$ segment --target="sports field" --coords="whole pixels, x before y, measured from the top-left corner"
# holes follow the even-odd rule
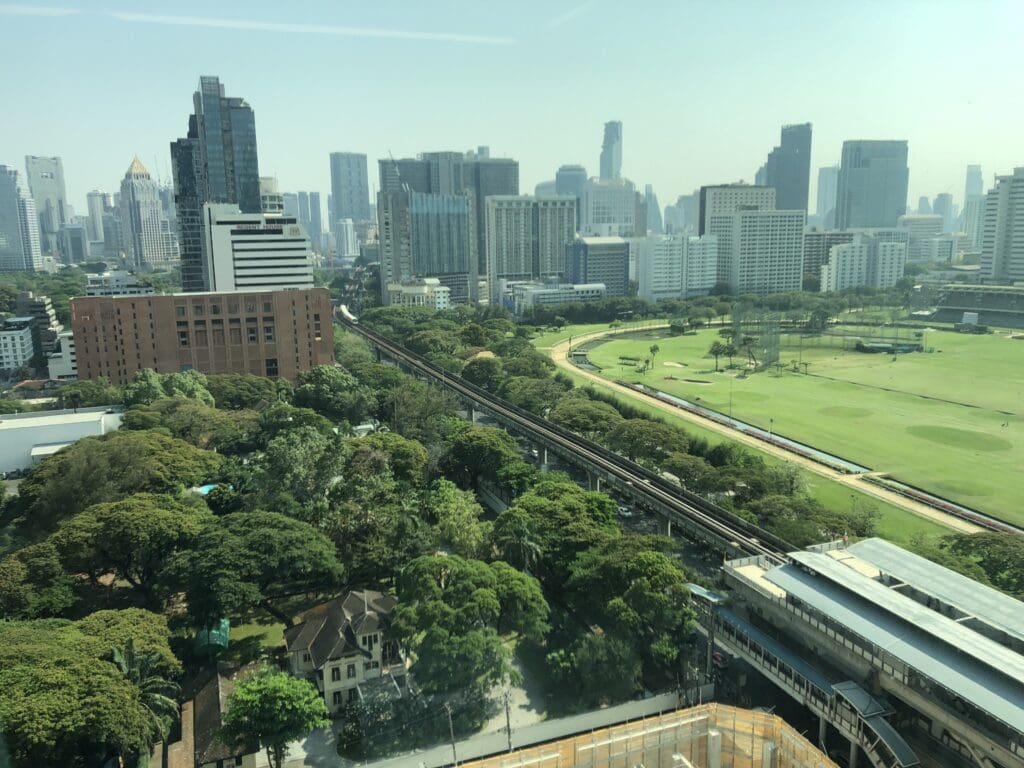
[[[1007,332],[978,337],[937,330],[928,331],[922,341],[934,351],[902,355],[866,354],[842,348],[842,339],[817,341],[783,337],[780,359],[788,367],[793,359],[807,363],[807,374],[776,370],[743,376],[740,369],[747,356],[741,352],[734,360],[737,369],[724,370],[730,361],[721,357],[717,374],[707,348],[719,338],[717,328],[675,338],[654,331],[608,340],[592,349],[589,356],[607,378],[639,381],[798,440],[1015,523],[1024,523],[1024,378],[1024,340],[1013,340]],[[652,368],[643,375],[621,357],[647,358],[652,344],[660,346]]]

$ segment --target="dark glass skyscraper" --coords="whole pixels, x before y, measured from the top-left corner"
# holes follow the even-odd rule
[[[807,212],[812,130],[810,122],[805,124],[787,125],[782,127],[780,144],[769,153],[764,169],[764,185],[776,189],[776,209],[781,210],[802,210]]]
[[[193,98],[194,112],[190,117],[188,135],[170,144],[180,239],[183,289],[187,291],[205,291],[208,286],[202,249],[202,207],[205,202],[235,203],[243,213],[259,213],[261,208],[254,112],[242,98],[224,96],[224,88],[217,77],[203,76]]]
[[[906,140],[878,141],[856,140],[844,142],[837,188],[836,225],[838,229],[859,228],[882,228],[895,227],[898,217],[906,213],[909,172],[907,163],[908,145]]]
[[[600,158],[600,179],[617,179],[621,177],[622,154],[622,121],[611,121],[605,123],[603,143]]]

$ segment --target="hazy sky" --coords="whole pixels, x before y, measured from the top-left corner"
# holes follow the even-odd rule
[[[703,184],[752,179],[785,122],[813,122],[811,209],[818,166],[837,163],[844,138],[910,140],[910,203],[946,190],[962,198],[965,164],[981,163],[986,180],[1024,164],[1024,107],[1021,60],[1023,0],[816,0],[651,0],[647,2],[556,0],[374,0],[209,1],[52,0],[52,4],[0,4],[4,74],[0,82],[0,162],[24,168],[24,154],[63,156],[70,202],[83,213],[85,193],[96,186],[113,192],[136,153],[153,173],[169,178],[169,142],[183,134],[200,74],[219,74],[229,95],[245,97],[255,109],[261,174],[278,176],[283,190],[329,190],[328,152],[340,150],[365,152],[376,184],[376,158],[489,144],[493,155],[519,159],[523,193],[552,176],[560,163],[582,163],[596,176],[604,120],[624,122],[623,173],[641,186],[651,182],[663,205]]]

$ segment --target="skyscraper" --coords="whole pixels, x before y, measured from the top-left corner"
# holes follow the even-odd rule
[[[194,111],[190,116],[187,136],[170,144],[181,254],[183,287],[185,291],[202,291],[208,286],[204,271],[202,227],[202,207],[205,202],[235,203],[243,213],[259,213],[261,209],[254,112],[242,98],[225,96],[224,88],[217,77],[203,76],[193,98]]]
[[[605,122],[603,143],[600,158],[600,179],[620,179],[622,160],[622,121]]]
[[[983,210],[983,225],[981,239],[981,270],[982,278],[990,281],[1005,282],[1024,280],[1024,167],[1016,167],[1011,175],[997,177],[995,185],[986,195]]]
[[[604,283],[607,296],[624,296],[628,294],[629,286],[629,243],[621,237],[578,237],[566,250],[566,277],[569,282],[576,284]]]
[[[62,161],[60,157],[26,156],[26,169],[28,186],[36,207],[41,250],[48,255],[56,255],[60,249],[60,229],[71,219],[67,204]]]
[[[577,218],[576,225],[579,230],[583,189],[588,177],[585,167],[578,165],[561,165],[556,173],[555,180],[555,193],[560,196],[571,195],[576,198],[576,214]]]
[[[497,282],[502,279],[527,280],[542,277],[563,276],[564,270],[565,247],[573,242],[575,235],[575,199],[571,196],[490,196],[485,201],[486,212],[487,272],[492,301],[496,301],[499,293]]]
[[[321,252],[323,248],[323,234],[324,230],[322,221],[321,204],[321,196],[319,192],[308,192],[308,212],[309,212],[307,229],[312,245],[314,251]]]
[[[330,229],[337,237],[336,222],[342,219],[350,219],[354,222],[368,221],[371,217],[370,210],[367,159],[366,154],[347,152],[335,152],[330,154],[331,190],[334,207],[334,218],[330,223]]]
[[[0,271],[34,271],[42,267],[39,231],[39,220],[33,199],[20,183],[18,170],[4,165],[0,165]]]
[[[108,194],[101,190],[92,190],[87,195],[87,203],[88,231],[90,240],[96,242],[102,242],[104,239],[103,220],[103,215],[107,205]]]
[[[776,189],[776,207],[780,210],[800,210],[807,211],[811,148],[812,128],[810,123],[787,125],[782,127],[780,144],[769,153],[765,166],[764,185]]]
[[[942,232],[947,233],[953,231],[954,215],[954,209],[953,198],[950,193],[939,193],[934,199],[932,206],[932,210],[934,214],[941,216],[942,220]]]
[[[647,184],[645,188],[645,200],[647,216],[645,225],[646,231],[657,236],[663,232],[663,225],[662,216],[657,197],[653,190],[652,185]],[[641,234],[637,232],[638,237]]]
[[[981,165],[967,165],[966,173],[964,198],[965,202],[975,197],[979,197],[985,194]]]
[[[584,185],[580,218],[580,232],[592,236],[633,236],[637,226],[636,218],[637,210],[636,190],[632,182],[626,179],[597,179],[591,178]],[[645,227],[646,217],[641,225]]]
[[[854,140],[844,142],[837,188],[836,223],[838,228],[885,228],[895,226],[897,219],[906,212],[909,171],[907,163],[908,149],[907,142],[902,140],[879,141]]]
[[[136,156],[121,182],[119,201],[124,244],[127,255],[137,268],[152,268],[156,266],[165,266],[178,259],[178,251],[173,232],[163,212],[158,185]]]
[[[728,274],[726,278],[735,294],[754,294],[763,295],[801,290],[803,273],[803,238],[806,215],[802,210],[751,210],[741,209],[731,215],[732,227],[727,262]],[[719,259],[719,271],[721,276],[723,259]]]
[[[839,165],[819,168],[818,176],[816,214],[822,226],[827,230],[835,227],[835,211]]]

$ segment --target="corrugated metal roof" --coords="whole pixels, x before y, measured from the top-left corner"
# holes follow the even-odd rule
[[[878,582],[822,554],[813,552],[791,552],[792,559],[806,566],[885,611],[907,622],[915,628],[931,635],[961,652],[1019,681],[1024,685],[1024,657],[1010,649]]]
[[[934,613],[822,555],[817,555],[835,568],[848,572],[853,587],[844,587],[827,578],[809,573],[794,565],[784,565],[771,570],[765,577],[794,597],[920,672],[973,705],[1024,734],[1024,681],[1000,673],[987,664],[939,640],[923,627],[917,626],[918,613]],[[911,605],[905,613],[892,613],[861,594],[859,582],[867,582]],[[985,638],[948,620],[943,620],[964,631],[960,638],[969,648]],[[992,643],[997,648],[1007,653],[1002,647]],[[795,553],[804,556],[814,553]]]
[[[878,538],[870,538],[846,548],[861,559],[872,563],[882,571],[990,625],[1024,641],[1024,603],[996,590]]]
[[[920,765],[920,761],[913,750],[889,722],[879,715],[864,719],[868,725],[889,748],[899,761],[901,766],[907,767]]]

